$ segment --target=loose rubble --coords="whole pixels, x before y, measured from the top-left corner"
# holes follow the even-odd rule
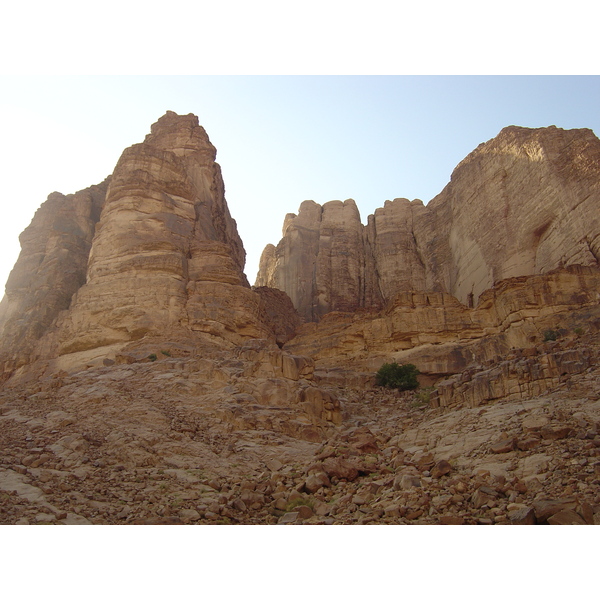
[[[245,351],[245,361],[226,373],[223,360],[203,358],[202,369],[191,358],[162,356],[161,360],[97,367],[2,391],[0,398],[0,522],[4,524],[318,524],[431,524],[435,525],[600,524],[600,369],[592,364],[584,373],[574,373],[554,389],[528,400],[496,400],[475,407],[433,408],[414,393],[374,388],[328,386],[316,380],[284,379],[280,370],[280,381],[316,390],[339,403],[342,421],[310,420],[308,412],[303,427],[312,428],[313,434],[302,436],[302,429],[282,427],[274,417],[283,407],[266,403],[260,406],[261,416],[245,425],[220,408],[220,398],[246,393],[257,405],[263,377],[243,376],[255,370],[257,350]],[[299,418],[298,410],[286,409],[291,417]],[[243,384],[247,392],[233,390]]]

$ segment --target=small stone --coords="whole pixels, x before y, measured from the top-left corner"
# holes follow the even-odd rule
[[[235,509],[239,511],[244,512],[247,510],[247,506],[245,502],[240,498],[236,498],[233,502],[232,504],[234,509]],[[285,501],[283,501],[284,507],[285,505]],[[277,506],[276,504],[276,508],[278,508]]]
[[[490,448],[491,452],[497,454],[503,453],[507,453],[513,451],[515,447],[515,442],[514,438],[502,440],[494,444]]]
[[[463,525],[464,523],[464,518],[459,516],[441,516],[439,522],[440,525]]]
[[[567,510],[562,510],[556,513],[552,516],[547,519],[547,523],[551,525],[586,525],[585,521],[576,511],[569,509],[565,509]]]
[[[539,431],[542,427],[546,426],[549,422],[548,418],[543,416],[531,416],[523,420],[522,427],[524,431]]]
[[[411,510],[406,513],[406,519],[410,520],[414,520],[418,518],[423,515],[424,511],[421,509],[417,510]]]
[[[555,514],[563,510],[574,510],[577,504],[575,498],[564,498],[559,500],[543,500],[534,502],[533,505],[535,512],[536,519],[538,523],[544,523]]]
[[[324,502],[320,502],[315,508],[315,514],[319,516],[328,516],[331,512],[332,506]]]
[[[298,519],[303,519],[301,520],[307,519],[313,516],[315,514],[314,513],[310,506],[304,505],[299,505],[301,506],[297,506],[294,510],[298,515]]]
[[[275,500],[274,504],[274,508],[277,510],[285,511],[288,505],[288,501],[283,497],[280,497]]]
[[[283,465],[279,460],[275,459],[270,459],[272,460],[269,460],[265,463],[268,469],[273,472],[279,471],[283,466]]]
[[[521,508],[515,510],[510,510],[507,515],[508,519],[511,524],[518,525],[532,525],[536,524],[535,512],[533,508],[529,507]]]
[[[430,470],[433,465],[435,464],[433,455],[431,453],[427,453],[420,458],[417,462],[417,466],[420,471]]]
[[[467,490],[467,487],[464,482],[460,481],[456,484],[455,488],[457,492],[462,494],[463,493]]]
[[[305,498],[302,493],[297,490],[292,490],[289,495],[287,499],[288,503],[290,503]]]
[[[592,525],[594,524],[594,511],[592,507],[589,503],[584,502],[580,506],[580,512],[583,518],[587,524]]]
[[[90,525],[92,524],[89,520],[82,516],[75,513],[68,513],[64,520],[64,524],[69,525]]]
[[[397,505],[391,505],[386,507],[385,506],[384,512],[385,516],[399,518],[401,515],[401,510],[399,506]]]
[[[522,451],[526,451],[534,448],[539,445],[540,441],[538,438],[532,437],[528,437],[517,441],[517,448]]]
[[[304,487],[308,493],[313,493],[317,491],[323,487],[331,487],[331,482],[329,478],[326,473],[322,472],[319,472],[310,474],[305,482]]]
[[[421,481],[418,476],[408,475],[402,475],[394,480],[394,490],[400,490],[398,489],[408,490],[414,487],[421,487]]]
[[[56,521],[57,520],[55,515],[46,513],[39,513],[35,515],[35,519],[37,523],[52,523]]]
[[[452,466],[448,461],[444,460],[439,460],[431,470],[430,474],[432,478],[439,478],[443,476],[448,474],[452,470]]]
[[[335,454],[335,449],[334,447],[330,445],[326,445],[323,449],[316,457],[319,460],[323,460],[332,456]]]
[[[475,508],[480,508],[485,505],[489,505],[489,503],[495,499],[496,495],[492,489],[485,486],[480,486],[473,494],[471,498],[471,502]]]
[[[198,521],[201,517],[200,513],[194,509],[183,509],[179,511],[179,515],[183,521],[193,522],[194,521]]]
[[[266,500],[264,495],[259,493],[248,490],[243,490],[240,495],[240,499],[248,506],[252,506],[257,505],[259,509],[264,505]]]
[[[286,513],[279,518],[278,523],[279,524],[285,524],[294,523],[297,521],[298,517],[298,512],[288,512],[290,513]]]
[[[554,440],[563,439],[574,433],[571,427],[567,425],[556,425],[554,426],[548,425],[540,428],[540,433],[543,439],[548,440]]]
[[[125,505],[122,509],[116,516],[116,518],[121,519],[123,519],[127,517],[131,511],[131,507],[129,505]]]
[[[351,481],[355,480],[359,475],[358,470],[354,464],[341,458],[328,458],[322,463],[323,470],[330,478],[335,477],[341,480],[344,479]]]

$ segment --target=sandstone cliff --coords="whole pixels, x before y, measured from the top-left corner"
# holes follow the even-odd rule
[[[124,344],[151,335],[182,336],[205,335],[229,344],[238,344],[248,338],[265,338],[282,343],[290,336],[280,327],[277,335],[268,324],[277,314],[293,323],[297,316],[285,298],[252,292],[244,274],[245,250],[225,201],[224,186],[214,147],[194,115],[180,116],[168,111],[153,127],[144,142],[125,149],[108,182],[68,197],[53,193],[36,214],[29,228],[21,235],[22,251],[10,277],[2,307],[0,360],[7,376],[17,368],[38,359],[48,360],[67,355],[75,361],[102,355],[110,356]]]
[[[38,341],[50,327],[61,311],[69,308],[72,296],[86,282],[87,264],[95,229],[105,200],[109,179],[101,184],[73,194],[65,196],[57,192],[50,194],[47,200],[37,211],[31,223],[20,236],[21,250],[18,260],[7,281],[5,294],[0,305],[0,345],[4,360],[9,359],[11,368],[25,364]]]
[[[318,323],[307,323],[299,328],[296,336],[283,347],[291,353],[307,355],[316,360],[317,368],[331,380],[338,368],[367,373],[365,382],[371,382],[373,372],[390,359],[414,363],[425,377],[422,382],[436,383],[446,376],[461,373],[471,366],[499,362],[515,349],[534,348],[543,342],[546,330],[561,330],[571,336],[576,329],[590,333],[600,330],[600,269],[593,267],[572,266],[541,275],[504,280],[483,294],[477,308],[469,309],[449,294],[437,292],[400,292],[380,311],[357,313],[331,312]]]
[[[425,206],[418,200],[395,199],[369,216],[367,226],[362,226],[354,201],[325,203],[322,207],[312,202],[303,202],[297,215],[287,215],[280,244],[265,249],[257,279],[260,284],[279,288],[287,293],[302,316],[315,321],[330,311],[344,311],[359,308],[378,309],[401,291],[443,292],[453,295],[465,305],[476,305],[480,295],[501,279],[545,273],[558,267],[574,264],[598,266],[600,254],[600,143],[591,130],[531,129],[507,127],[493,140],[481,145],[458,165],[445,189]]]

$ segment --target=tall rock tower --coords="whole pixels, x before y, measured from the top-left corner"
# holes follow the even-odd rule
[[[245,250],[225,201],[224,186],[219,166],[215,161],[216,151],[195,115],[180,116],[169,111],[154,124],[144,142],[125,149],[108,182],[71,196],[51,195],[21,237],[22,252],[11,274],[0,314],[0,358],[7,372],[31,361],[122,344],[152,335],[201,334],[228,345],[251,337],[274,338],[273,332],[266,323],[264,297],[252,291],[244,274]]]

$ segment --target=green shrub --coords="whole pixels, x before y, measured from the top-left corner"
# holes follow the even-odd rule
[[[584,331],[583,328],[579,327],[578,327],[574,329],[574,333],[579,336],[583,335]]]
[[[543,332],[543,338],[544,342],[551,341],[556,341],[558,337],[558,333],[554,330],[550,329]]]
[[[431,393],[435,388],[432,386],[423,388],[418,392],[415,393],[414,399],[411,404],[411,408],[419,408],[430,404],[431,397]]]
[[[171,353],[170,352],[165,350],[161,350],[161,353],[166,356],[169,357],[171,357]]]
[[[395,388],[401,390],[409,390],[416,389],[419,384],[417,378],[419,372],[415,365],[409,363],[404,365],[394,362],[392,363],[386,363],[376,372],[376,385],[391,388]]]
[[[297,498],[293,500],[286,505],[285,512],[291,512],[295,508],[302,506],[307,506],[313,510],[314,510],[314,502],[311,498],[307,498],[301,497],[303,498]]]
[[[153,353],[146,357],[151,361],[153,362],[157,360],[157,355]]]

